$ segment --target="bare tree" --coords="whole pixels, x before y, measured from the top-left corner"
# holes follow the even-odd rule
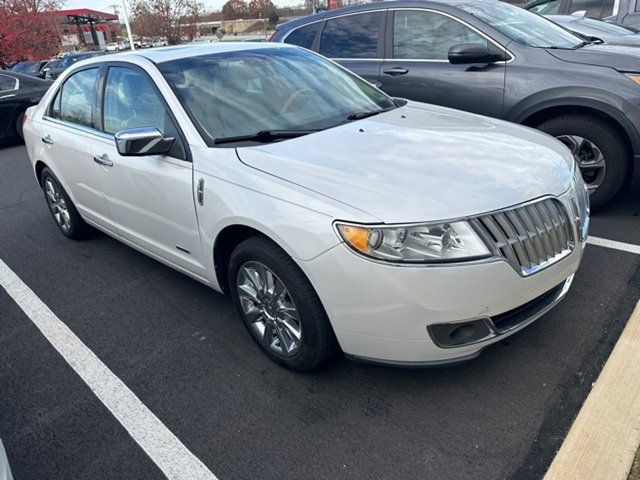
[[[170,45],[181,43],[185,37],[189,40],[193,39],[197,32],[196,24],[202,15],[202,4],[197,1],[189,0],[134,0],[132,7],[132,28],[137,36],[148,37],[164,37]]]

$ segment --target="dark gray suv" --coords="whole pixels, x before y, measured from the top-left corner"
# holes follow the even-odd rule
[[[299,45],[331,58],[378,86],[390,95],[446,106],[504,119],[537,128],[558,138],[572,150],[590,190],[593,206],[600,206],[612,199],[630,180],[635,160],[640,158],[640,51],[630,47],[591,44],[538,15],[508,4],[491,0],[452,1],[446,2],[400,0],[339,9],[291,21],[279,26],[272,40]]]

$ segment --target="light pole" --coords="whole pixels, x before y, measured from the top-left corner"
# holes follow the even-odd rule
[[[130,48],[132,51],[135,50],[134,42],[133,39],[129,22],[128,17],[127,11],[126,0],[122,0],[123,8],[123,13],[126,27],[130,44]]]

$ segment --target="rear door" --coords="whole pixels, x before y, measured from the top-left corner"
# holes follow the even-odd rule
[[[504,95],[505,61],[488,65],[474,64],[453,65],[448,60],[449,48],[456,45],[474,43],[502,52],[502,48],[477,29],[448,14],[433,10],[408,8],[391,10],[386,49],[389,55],[382,64],[380,78],[381,88],[390,95],[428,103],[436,104],[495,117],[500,117]]]
[[[384,41],[385,10],[379,10],[347,15],[328,19],[324,24],[319,39],[318,52],[323,55],[337,62],[377,86],[379,85],[379,78],[383,55]]]
[[[61,85],[47,109],[41,125],[41,140],[44,145],[44,160],[51,168],[69,194],[83,217],[107,229],[112,229],[111,220],[107,207],[99,188],[91,152],[91,144],[102,135],[96,127],[96,94],[100,68],[96,65],[75,70]]]

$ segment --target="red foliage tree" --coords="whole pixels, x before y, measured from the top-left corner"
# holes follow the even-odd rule
[[[243,19],[248,18],[249,14],[248,5],[242,0],[228,0],[223,6],[221,12],[224,20],[232,20]]]
[[[45,59],[49,58],[59,50],[61,42],[61,30],[57,18],[48,12],[59,9],[60,5],[58,0],[0,0],[0,62],[10,64],[20,61]]]
[[[202,10],[202,4],[192,0],[135,0],[132,7],[132,29],[135,36],[151,38],[158,37],[166,38],[167,42],[172,45],[181,43],[185,37],[190,41],[197,33],[196,23],[201,18]]]

